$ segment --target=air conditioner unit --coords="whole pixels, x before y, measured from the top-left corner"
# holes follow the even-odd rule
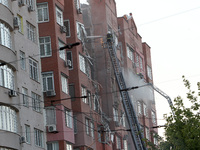
[[[81,8],[78,8],[77,11],[78,14],[82,14],[82,12]]]
[[[66,60],[68,61],[64,62],[65,63],[65,67],[72,67],[72,63],[71,60]]]
[[[26,2],[25,0],[19,0],[18,4],[21,8],[21,6],[25,6]]]
[[[67,31],[66,27],[64,26],[60,26],[60,32],[62,33],[66,33]]]
[[[14,28],[19,28],[19,21],[17,17],[14,17],[13,22]]]
[[[54,90],[49,90],[51,91],[46,91],[46,96],[49,97],[57,95],[56,94]]]
[[[17,96],[17,92],[13,90],[10,90],[8,93],[10,97],[16,97]]]
[[[26,142],[26,140],[24,136],[21,136],[19,140],[20,141],[20,145],[21,144]]]
[[[49,133],[53,133],[58,132],[56,129],[56,125],[54,123],[53,125],[49,125],[48,127],[48,131]]]
[[[34,10],[33,6],[28,6],[28,10],[29,12],[34,11]]]

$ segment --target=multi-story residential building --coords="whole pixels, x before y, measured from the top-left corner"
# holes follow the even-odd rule
[[[42,67],[42,73],[43,89],[45,105],[46,115],[46,121],[47,143],[47,150],[55,150],[59,149],[66,150],[71,150],[73,146],[74,142],[73,118],[73,114],[72,110],[71,101],[69,94],[69,64],[67,64],[67,54],[65,49],[59,49],[66,45],[66,30],[65,26],[66,20],[64,20],[65,12],[65,6],[67,1],[61,0],[52,1],[48,0],[37,0],[37,15],[39,30],[39,38],[40,52]]]
[[[41,69],[38,44],[38,32],[36,16],[36,4],[32,0],[22,1],[1,0],[0,3],[0,74],[0,143],[0,149],[5,150],[28,150],[33,149],[38,150],[46,148],[45,140],[46,141],[44,122],[44,115],[43,111],[44,105],[43,97],[41,87],[41,74],[40,76]]]
[[[134,91],[130,91],[129,93],[132,102],[137,113],[138,120],[143,131],[144,137],[145,138],[155,144],[157,144],[155,137],[152,135],[157,134],[157,129],[151,127],[156,126],[156,113],[153,88],[146,83],[153,83],[151,56],[150,48],[147,43],[142,43],[141,36],[138,34],[136,25],[130,12],[130,15],[126,15],[118,18],[118,29],[120,33],[119,36],[119,45],[121,49],[121,57],[122,59],[121,64],[123,68],[127,87],[142,86],[142,87]],[[144,88],[143,85],[147,85]]]

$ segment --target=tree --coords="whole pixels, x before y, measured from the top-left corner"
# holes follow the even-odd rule
[[[200,104],[198,99],[200,96],[200,82],[197,83],[198,91],[197,97],[195,91],[192,91],[190,82],[183,76],[183,82],[188,91],[186,94],[187,94],[187,99],[191,104],[191,106],[185,106],[183,102],[183,99],[179,96],[174,99],[174,106],[172,106],[172,110],[173,110],[175,114],[173,117],[172,113],[169,117],[166,118],[167,123],[166,124],[165,131],[166,141],[161,142],[159,147],[161,147],[158,149],[165,150],[169,150],[169,148],[173,150],[196,150],[200,149],[200,112],[199,107],[200,109]]]

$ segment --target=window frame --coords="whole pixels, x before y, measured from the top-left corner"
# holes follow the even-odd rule
[[[40,56],[41,58],[45,57],[49,57],[52,56],[51,40],[51,37],[50,36],[46,36],[44,37],[39,37],[40,52]],[[46,38],[49,38],[49,42],[46,42]],[[43,48],[44,54],[44,56],[41,51],[42,51],[42,47]],[[40,41],[43,40],[43,42]],[[49,50],[48,48],[49,46]]]
[[[42,72],[42,76],[43,86],[43,92],[50,91],[54,91],[54,87],[55,89],[54,84],[54,73],[52,72]],[[50,80],[51,78],[52,86],[50,89],[48,82],[49,84],[48,80],[49,82],[49,78]]]
[[[33,92],[31,92],[32,102],[32,109],[37,112],[41,112],[41,99],[40,101],[41,96]]]
[[[39,66],[37,61],[29,57],[29,70],[30,78],[36,81],[39,81]]]
[[[56,21],[58,25],[63,26],[63,12],[62,9],[59,8],[58,6],[56,6]],[[60,15],[60,17],[58,15]],[[59,14],[58,14],[59,13]]]
[[[49,22],[49,8],[48,8],[48,2],[43,2],[43,3],[37,3],[37,20],[38,20],[38,23]],[[42,21],[39,21],[39,12],[38,9],[41,9],[42,10],[42,14],[41,15],[42,17],[41,18],[42,18]],[[46,9],[47,20],[44,19],[45,18],[45,9]],[[41,8],[38,8],[39,5],[45,5],[44,7]],[[45,6],[47,6],[45,7]]]
[[[34,142],[36,146],[43,148],[44,146],[44,135],[43,131],[36,128],[34,128],[34,136],[35,142]]]
[[[72,114],[72,111],[68,110],[70,109],[65,108],[65,125],[69,128],[73,128],[73,121],[72,116],[73,118]]]
[[[20,50],[20,67],[22,70],[26,70],[26,57],[25,52],[24,52]]]
[[[61,78],[62,92],[66,93],[64,94],[69,94],[68,81],[68,79],[66,75],[62,74],[61,73]]]
[[[22,95],[23,99],[22,97],[23,101],[23,106],[28,107],[29,107],[29,102],[28,89],[24,87],[22,87]]]
[[[25,135],[26,143],[31,144],[31,130],[30,125],[25,124]]]
[[[79,65],[80,71],[81,71],[86,74],[86,60],[84,56],[80,54],[79,55]]]
[[[33,42],[36,43],[36,27],[29,22],[27,20],[26,24],[27,22],[27,38]]]

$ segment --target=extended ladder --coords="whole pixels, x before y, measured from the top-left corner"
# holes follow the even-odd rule
[[[128,92],[123,90],[124,89],[126,89],[126,86],[124,78],[122,74],[121,68],[116,54],[115,47],[112,43],[107,43],[108,45],[109,52],[111,60],[114,70],[117,81],[120,91],[122,99],[123,104],[130,128],[131,135],[135,146],[136,150],[146,150],[145,144],[144,144],[143,140],[143,136],[141,132],[140,128],[135,111],[129,96]]]

